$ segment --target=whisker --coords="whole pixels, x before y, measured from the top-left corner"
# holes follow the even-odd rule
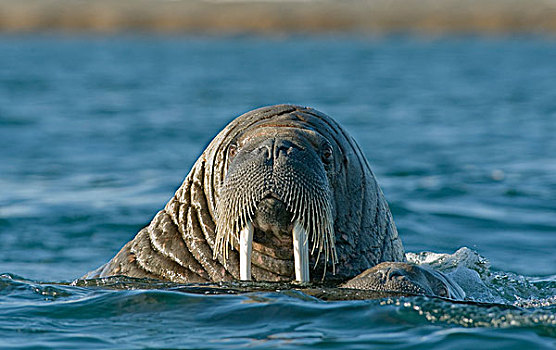
[[[216,235],[213,258],[223,257],[226,261],[229,255],[229,251],[239,240],[239,233],[255,217],[258,203],[267,195],[271,194],[284,203],[286,210],[291,213],[291,222],[297,222],[307,232],[306,243],[312,242],[310,254],[315,259],[314,270],[322,262],[324,268],[323,275],[324,279],[328,264],[332,265],[332,272],[335,273],[335,265],[338,261],[337,257],[333,227],[334,223],[330,187],[326,176],[312,170],[307,170],[307,174],[300,175],[298,168],[306,165],[295,164],[275,169],[271,167],[260,168],[256,166],[247,167],[236,173],[228,173],[219,193],[216,209]]]

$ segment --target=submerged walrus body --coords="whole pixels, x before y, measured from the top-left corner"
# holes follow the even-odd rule
[[[163,209],[158,212],[150,224],[144,228],[106,264],[83,277],[88,278],[121,275],[153,278],[183,283],[238,280],[275,281],[346,280],[383,261],[404,261],[404,250],[387,204],[365,157],[355,142],[333,119],[313,109],[288,105],[278,105],[251,111],[236,118],[217,135],[198,159],[186,179]]]

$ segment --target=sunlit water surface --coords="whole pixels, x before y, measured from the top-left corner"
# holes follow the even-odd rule
[[[237,348],[424,348],[556,348],[556,41],[537,38],[480,39],[476,38],[415,39],[297,38],[264,40],[255,38],[81,37],[3,36],[0,43],[0,348]],[[322,301],[298,292],[262,292],[239,295],[201,295],[172,288],[149,289],[140,283],[114,288],[103,285],[75,286],[67,283],[110,259],[166,203],[211,138],[232,118],[255,107],[285,102],[312,106],[334,117],[354,136],[367,156],[387,198],[410,260],[445,271],[466,290],[468,298],[488,305],[459,304],[425,297],[399,297],[362,301]]]

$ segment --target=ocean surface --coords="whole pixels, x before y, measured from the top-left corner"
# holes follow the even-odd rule
[[[494,38],[450,37],[432,39],[397,36],[378,39],[350,37],[218,38],[147,36],[0,36],[0,349],[172,348],[195,349],[258,348],[305,349],[455,349],[556,349],[556,40],[537,37]],[[208,142],[234,117],[254,108],[279,103],[292,103],[314,107],[338,120],[356,139],[367,156],[390,205],[409,260],[443,270],[461,285],[471,303],[460,303],[425,297],[391,297],[377,300],[325,301],[293,291],[256,292],[239,295],[206,295],[187,292],[176,286],[158,286],[138,281],[102,281],[73,285],[72,281],[109,260],[168,201]]]

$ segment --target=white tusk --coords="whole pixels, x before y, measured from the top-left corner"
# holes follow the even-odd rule
[[[253,231],[254,231],[252,223],[248,222],[246,226],[241,230],[240,235],[239,249],[240,265],[240,280],[251,280],[251,271],[252,249]]]
[[[293,249],[295,269],[296,280],[299,282],[309,282],[309,258],[308,237],[307,232],[301,225],[297,219],[294,224],[293,231]]]

